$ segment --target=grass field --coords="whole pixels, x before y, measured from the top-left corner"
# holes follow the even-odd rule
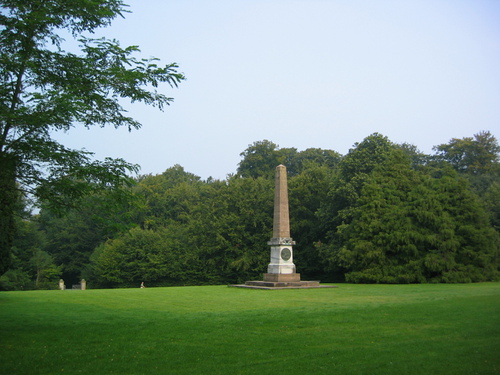
[[[500,283],[452,285],[363,285],[341,284],[335,289],[281,290],[256,290],[213,286],[107,290],[7,292],[0,292],[0,374],[274,374],[500,374]]]

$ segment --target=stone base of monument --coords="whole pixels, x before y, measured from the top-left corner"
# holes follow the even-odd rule
[[[248,281],[244,284],[232,285],[228,285],[231,287],[235,287],[257,289],[299,289],[322,288],[334,288],[337,286],[327,285],[320,285],[320,281],[300,281],[300,273],[284,274],[277,274],[265,273],[262,281]]]
[[[263,278],[264,281],[269,282],[300,282],[300,273],[291,273],[287,274],[273,273],[264,273]]]

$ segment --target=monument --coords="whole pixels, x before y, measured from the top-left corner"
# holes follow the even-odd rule
[[[320,286],[319,281],[301,281],[300,274],[296,272],[296,267],[293,261],[293,246],[295,244],[290,235],[290,225],[288,195],[287,176],[286,166],[282,165],[276,166],[275,183],[274,205],[273,228],[273,236],[268,243],[271,249],[270,254],[270,262],[268,266],[267,271],[263,276],[263,281],[248,281],[243,285],[233,285],[231,286],[261,289],[305,288],[331,287],[333,286]]]

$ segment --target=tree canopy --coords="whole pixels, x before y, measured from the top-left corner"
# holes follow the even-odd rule
[[[128,173],[137,171],[139,167],[120,159],[94,160],[92,153],[68,148],[54,140],[53,135],[55,131],[67,131],[76,126],[110,126],[137,129],[142,125],[128,115],[122,105],[124,98],[163,109],[174,100],[159,91],[161,83],[175,88],[184,78],[175,63],[160,66],[156,58],[137,58],[138,46],[121,47],[116,40],[88,38],[98,28],[107,26],[117,17],[122,17],[127,11],[126,5],[120,0],[69,1],[65,0],[0,0],[0,244],[0,275],[9,265],[9,250],[12,244],[14,229],[14,203],[18,194],[33,198],[51,208],[72,207],[81,197],[104,190],[118,191],[132,183]],[[80,53],[72,53],[64,50],[63,32],[78,40],[80,47]]]
[[[437,152],[437,157],[448,162],[459,172],[463,172],[471,175],[484,174],[496,169],[498,170],[498,166],[500,150],[500,146],[494,136],[488,131],[482,131],[471,137],[466,137],[462,139],[453,138],[448,144],[443,144],[433,147]]]

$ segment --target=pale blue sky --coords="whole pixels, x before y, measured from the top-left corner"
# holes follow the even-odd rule
[[[377,131],[393,141],[411,143],[430,154],[432,146],[489,129],[500,140],[500,0],[161,0],[128,0],[132,13],[95,35],[119,39],[122,46],[139,45],[145,57],[156,56],[166,63],[177,62],[188,79],[176,89],[165,88],[164,92],[176,101],[163,112],[139,104],[128,107],[131,114],[143,124],[143,129],[131,132],[109,129],[75,130],[57,137],[69,146],[94,151],[98,158],[119,157],[142,166],[141,173],[160,173],[177,163],[205,180],[210,176],[221,179],[235,172],[243,151],[253,142],[267,139],[283,147],[332,149],[344,154],[357,142]]]

